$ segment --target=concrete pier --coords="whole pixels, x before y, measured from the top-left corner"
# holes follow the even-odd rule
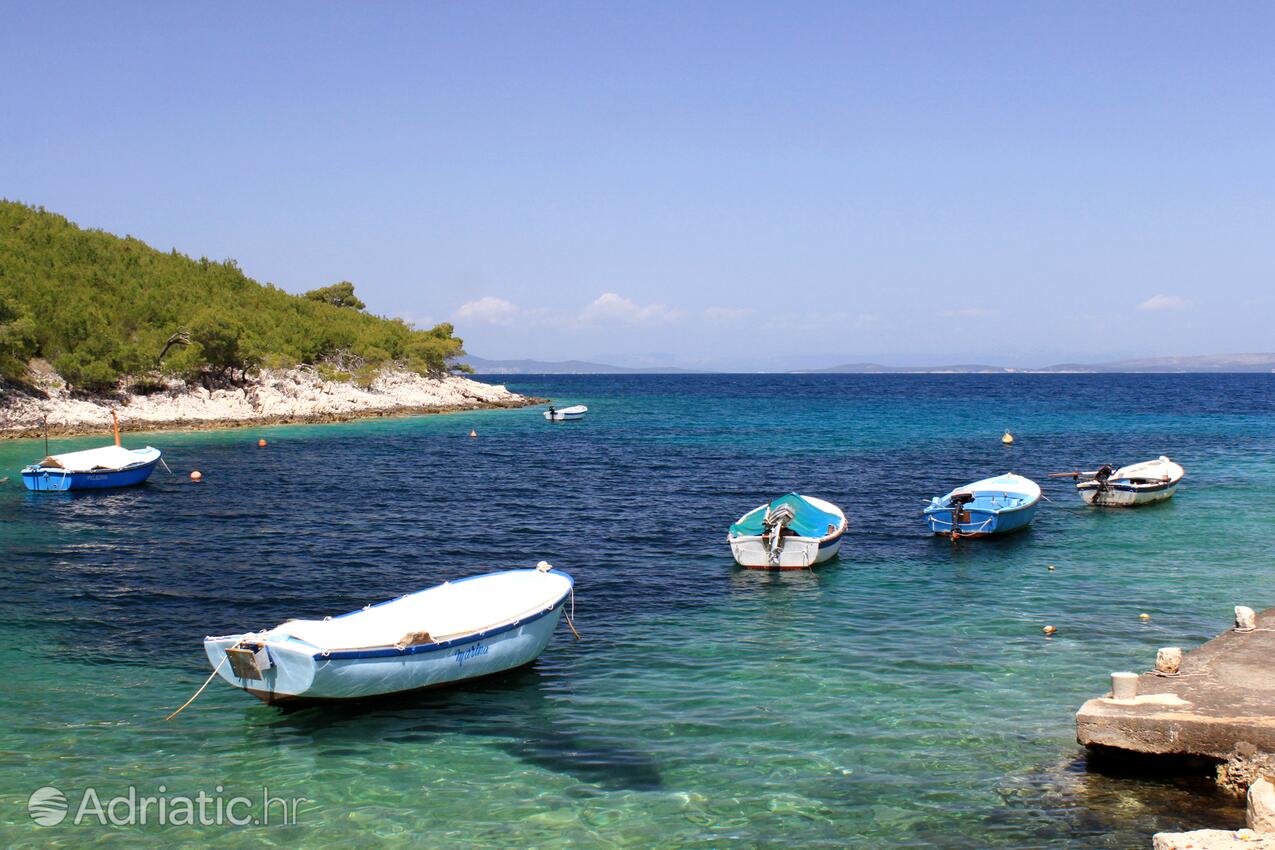
[[[1266,753],[1275,753],[1275,607],[1258,614],[1254,631],[1231,630],[1182,656],[1178,676],[1166,676],[1147,673],[1137,677],[1136,695],[1129,699],[1099,698],[1087,701],[1076,715],[1078,742],[1088,747],[1103,747],[1143,754],[1159,754],[1227,759],[1241,742]]]

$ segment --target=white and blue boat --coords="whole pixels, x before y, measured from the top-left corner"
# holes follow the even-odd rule
[[[822,563],[837,555],[847,526],[846,517],[840,508],[826,500],[794,493],[789,493],[748,512],[729,528],[728,539],[735,561],[743,567],[762,569],[802,569]]]
[[[25,467],[22,471],[22,480],[29,491],[65,491],[123,487],[140,484],[147,480],[161,459],[161,451],[149,446],[142,449],[128,450],[117,444],[94,449],[46,456],[42,461]]]
[[[449,582],[335,617],[291,620],[265,631],[204,638],[204,649],[212,667],[223,679],[270,704],[367,699],[456,683],[507,671],[533,662],[547,646],[574,586],[571,576],[542,562],[536,568],[503,571]]]
[[[934,497],[924,511],[926,520],[932,532],[953,537],[979,537],[1005,534],[1025,528],[1034,519],[1042,491],[1038,484],[1022,476],[1007,472],[1006,474],[974,482],[954,490],[942,497]]]

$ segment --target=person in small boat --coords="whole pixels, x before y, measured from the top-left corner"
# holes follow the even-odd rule
[[[549,415],[550,419],[556,418],[556,408],[552,405],[550,405],[549,410]]]

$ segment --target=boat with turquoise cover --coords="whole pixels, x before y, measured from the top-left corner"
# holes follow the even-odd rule
[[[748,512],[729,528],[728,539],[735,561],[743,567],[762,569],[795,569],[806,568],[825,562],[838,554],[847,523],[843,511],[832,503],[815,497],[789,493]]]
[[[933,497],[923,513],[932,533],[954,537],[981,537],[1005,534],[1027,527],[1034,519],[1041,496],[1041,488],[1034,481],[1012,473],[976,481],[955,489],[942,497]]]

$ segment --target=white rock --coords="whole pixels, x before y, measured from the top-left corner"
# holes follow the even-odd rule
[[[1247,813],[1246,820],[1249,828],[1260,833],[1275,833],[1275,787],[1269,779],[1264,777],[1256,780],[1250,785],[1247,796]]]
[[[356,417],[360,415],[401,411],[423,411],[475,407],[486,403],[517,404],[523,398],[501,386],[485,384],[458,376],[431,378],[405,371],[383,372],[368,389],[361,388],[351,382],[324,382],[312,368],[301,367],[281,372],[265,370],[251,385],[242,389],[209,391],[203,387],[189,388],[174,380],[165,390],[148,396],[128,395],[116,402],[72,398],[63,386],[47,386],[48,399],[0,394],[0,433],[37,430],[46,416],[51,426],[109,432],[111,407],[118,408],[123,429],[170,424],[210,425],[283,419]]]
[[[1172,675],[1179,672],[1183,654],[1181,649],[1177,647],[1166,647],[1158,649],[1156,659],[1155,668],[1157,672]]]
[[[1153,836],[1153,850],[1241,850],[1275,850],[1275,836],[1258,834],[1245,828],[1237,831],[1225,830],[1204,829],[1186,832],[1174,833],[1158,833]]]
[[[1241,631],[1250,631],[1255,628],[1256,620],[1256,616],[1254,610],[1246,606],[1235,606],[1235,629]]]

